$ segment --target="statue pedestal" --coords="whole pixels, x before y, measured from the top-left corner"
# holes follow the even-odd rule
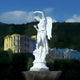
[[[49,71],[48,67],[46,66],[46,62],[33,62],[33,67],[30,68],[30,71]]]
[[[46,65],[46,61],[45,60],[46,54],[45,53],[41,53],[41,50],[37,49],[33,51],[33,55],[35,56],[35,60],[33,61],[33,65],[30,69],[30,71],[49,71],[49,69]],[[42,57],[41,58],[41,56],[42,56]]]
[[[25,80],[58,80],[61,75],[62,72],[60,71],[27,71],[23,72],[23,73]]]

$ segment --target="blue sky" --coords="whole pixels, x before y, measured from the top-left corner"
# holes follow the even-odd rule
[[[20,24],[30,22],[34,21],[33,20],[33,16],[32,12],[35,11],[40,10],[38,11],[43,11],[45,15],[45,17],[49,16],[52,17],[54,23],[55,22],[57,21],[58,22],[80,22],[80,0],[0,0],[0,22],[9,23],[9,24],[13,23],[16,24]]]

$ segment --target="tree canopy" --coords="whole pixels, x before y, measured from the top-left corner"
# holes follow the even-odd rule
[[[49,47],[52,48],[56,47],[57,48],[70,48],[75,49],[79,51],[80,51],[79,48],[80,50],[80,36],[79,38],[80,34],[80,23],[63,23],[65,22],[61,23],[57,22],[58,23],[53,23],[52,33],[52,37],[53,36],[51,40],[49,40]],[[9,34],[12,34],[17,33],[23,35],[25,34],[29,36],[36,35],[37,34],[35,29],[34,29],[33,25],[37,25],[38,22],[31,22],[33,23],[21,24],[8,24],[0,23],[0,47],[3,47],[4,43],[4,37]]]

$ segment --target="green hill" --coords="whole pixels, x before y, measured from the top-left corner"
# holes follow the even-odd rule
[[[52,49],[53,47],[62,48],[70,48],[75,49],[79,51],[80,51],[80,23],[53,23],[52,34],[53,37],[52,38],[49,42],[49,45]],[[3,47],[4,43],[3,44],[4,40],[4,37],[9,34],[17,33],[22,35],[25,34],[29,35],[29,36],[37,34],[36,33],[36,31],[33,27],[33,25],[35,25],[39,22],[31,22],[33,23],[21,24],[22,25],[16,24],[18,25],[14,24],[8,24],[0,23],[0,47]]]
[[[63,48],[70,48],[75,49],[79,51],[80,51],[80,23],[54,23],[53,26],[53,34],[52,32],[53,37],[50,42],[50,46],[52,47]],[[52,44],[54,45],[51,45]]]

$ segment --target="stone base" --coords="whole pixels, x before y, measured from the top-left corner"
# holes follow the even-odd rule
[[[41,68],[42,69],[38,68],[31,68],[30,71],[49,71],[49,69]]]
[[[61,75],[62,71],[27,71],[23,72],[23,74],[25,78],[25,80],[58,80]]]
[[[49,69],[46,65],[46,62],[33,62],[33,67],[30,68],[30,71],[49,71]]]

